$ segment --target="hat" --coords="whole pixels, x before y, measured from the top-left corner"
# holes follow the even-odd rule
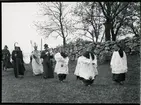
[[[19,47],[19,46],[18,42],[15,42],[14,45],[15,47]]]
[[[48,49],[48,44],[44,44],[45,49],[47,47]]]
[[[8,48],[8,46],[6,45],[3,47]]]

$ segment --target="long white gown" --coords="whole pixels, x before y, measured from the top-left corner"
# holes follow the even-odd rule
[[[40,51],[37,50],[36,52],[35,50],[31,53],[32,59],[32,67],[34,75],[42,74],[43,72],[42,60],[40,58]],[[36,57],[36,59],[34,58],[33,57],[34,54]]]
[[[68,64],[69,58],[68,57],[64,58],[62,57],[60,53],[56,53],[55,56],[54,56],[56,61],[55,70],[54,72],[58,74],[68,74],[69,73],[68,70]],[[61,66],[62,65],[64,66]]]
[[[127,71],[127,58],[125,53],[123,50],[123,54],[124,54],[122,58],[120,56],[118,51],[114,51],[112,56],[110,64],[112,71],[113,75],[114,74],[126,73]]]
[[[95,79],[95,76],[98,75],[97,66],[97,60],[96,55],[94,60],[92,60],[90,55],[90,59],[85,58],[87,57],[82,56],[81,55],[78,59],[76,67],[74,74],[75,75],[83,78],[87,80],[89,80],[90,76],[92,79]],[[95,65],[92,64],[93,62],[94,64]]]

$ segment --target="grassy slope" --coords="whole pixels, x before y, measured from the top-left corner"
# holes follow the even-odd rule
[[[32,74],[31,67],[30,65],[26,65],[26,69],[25,76],[23,79],[17,79],[14,77],[13,70],[10,70],[6,72],[2,72],[2,102],[12,102],[17,103],[15,102],[26,103],[139,103],[140,79],[140,68],[139,64],[140,60],[139,57],[135,56],[132,56],[128,57],[128,67],[129,67],[126,80],[124,86],[113,84],[112,80],[112,76],[110,71],[109,64],[105,64],[101,65],[98,67],[99,75],[94,82],[94,84],[90,87],[86,87],[82,85],[80,81],[76,81],[76,79],[74,75],[73,74],[75,68],[76,62],[70,62],[69,67],[70,73],[67,77],[67,81],[65,83],[61,83],[59,82],[56,74],[54,79],[50,79],[44,80],[41,76],[33,77]]]

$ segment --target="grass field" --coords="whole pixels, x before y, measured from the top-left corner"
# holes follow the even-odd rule
[[[140,103],[140,58],[141,57],[133,55],[135,56],[129,56],[128,59],[128,72],[126,78],[125,84],[121,85],[113,84],[111,72],[109,67],[109,63],[106,63],[98,66],[98,70],[99,74],[91,87],[89,87],[83,86],[79,80],[77,81],[75,76],[73,75],[74,69],[75,71],[76,62],[70,62],[69,67],[70,74],[67,76],[67,80],[63,83],[59,82],[56,73],[54,79],[43,79],[42,76],[35,76],[37,77],[32,76],[32,72],[31,65],[24,65],[26,66],[26,70],[25,75],[23,79],[18,79],[14,77],[14,74],[12,69],[6,72],[2,71],[2,103],[54,103]]]

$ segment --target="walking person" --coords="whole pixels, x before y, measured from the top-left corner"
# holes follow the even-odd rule
[[[45,44],[44,47],[45,50],[41,52],[41,58],[43,58],[43,78],[45,79],[50,78],[54,78],[54,74],[52,66],[51,58],[53,58],[53,54],[49,51],[49,48],[47,44]]]
[[[31,60],[33,72],[33,76],[35,76],[39,75],[43,73],[43,68],[42,63],[40,57],[41,53],[40,55],[40,51],[37,50],[38,47],[35,43],[34,47],[34,51],[32,51],[31,55],[31,59],[33,60]]]
[[[77,79],[79,79],[83,82],[85,86],[91,86],[94,81],[94,80],[98,74],[97,67],[97,59],[95,55],[91,52],[90,51],[86,51],[83,55],[78,58],[76,68],[74,73],[77,77]]]
[[[3,50],[2,51],[2,61],[3,65],[2,66],[4,71],[7,71],[7,68],[12,68],[13,67],[11,62],[10,61],[10,50],[9,52],[8,47],[9,46],[5,45]]]
[[[13,64],[14,70],[14,74],[16,78],[20,77],[23,78],[24,76],[25,69],[24,65],[23,56],[22,52],[19,46],[17,45],[15,45],[15,50],[13,50],[12,55]]]
[[[62,51],[55,54],[56,65],[55,66],[55,71],[53,72],[56,72],[61,83],[62,82],[66,79],[67,74],[69,73],[68,70],[68,64],[69,60],[68,55],[64,52],[66,51]]]
[[[125,78],[127,71],[128,67],[127,69],[127,58],[126,54],[122,49],[120,45],[117,44],[114,46],[115,50],[113,53],[110,64],[110,66],[112,70],[113,77],[113,81],[114,81],[119,84],[122,85],[123,85],[124,80],[125,82]]]

